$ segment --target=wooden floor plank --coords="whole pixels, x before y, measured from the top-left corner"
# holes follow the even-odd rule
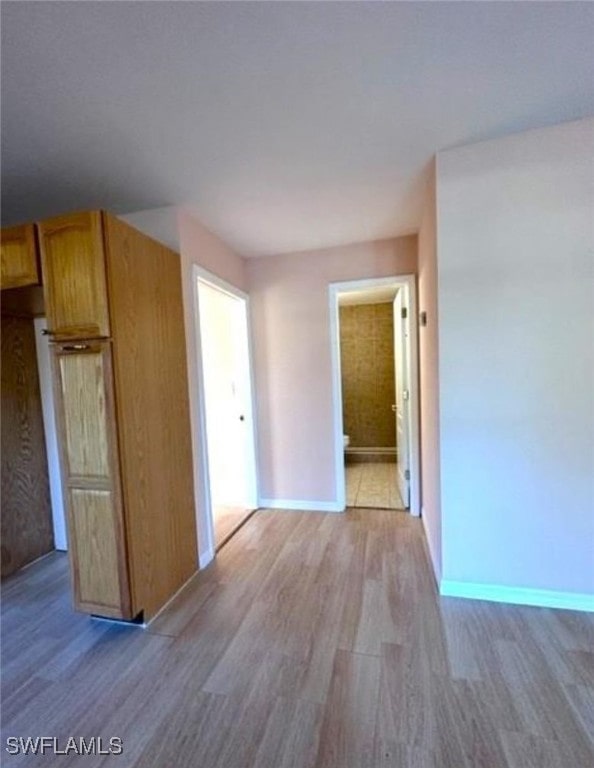
[[[380,666],[378,657],[337,650],[335,658],[332,681],[320,736],[320,743],[316,768],[333,768],[338,765],[347,768],[374,768],[375,731],[379,696]]]

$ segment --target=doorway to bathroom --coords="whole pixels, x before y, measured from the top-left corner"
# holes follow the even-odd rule
[[[334,284],[330,286],[330,306],[333,377],[336,482],[337,499],[340,506],[370,508],[406,509],[416,516],[420,514],[419,482],[418,389],[417,334],[415,279],[413,275]]]
[[[248,295],[207,272],[195,267],[195,296],[198,350],[200,421],[202,465],[203,511],[204,519],[199,522],[199,529],[207,538],[205,550],[211,555],[228,541],[245,522],[258,506],[255,435],[250,346]]]

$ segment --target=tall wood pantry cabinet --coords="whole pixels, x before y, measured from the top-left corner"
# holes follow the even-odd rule
[[[197,566],[194,496],[180,260],[178,255],[107,213],[95,211],[62,216],[36,224],[48,331],[52,355],[63,491],[67,509],[69,548],[75,606],[81,611],[119,619],[151,618],[193,574]]]

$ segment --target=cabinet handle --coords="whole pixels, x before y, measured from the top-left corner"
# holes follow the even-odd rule
[[[54,332],[48,329],[42,329],[41,333],[45,336],[50,336],[54,334]]]
[[[90,349],[90,345],[86,344],[72,344],[70,345],[65,345],[61,347],[62,351],[79,351],[86,350]]]

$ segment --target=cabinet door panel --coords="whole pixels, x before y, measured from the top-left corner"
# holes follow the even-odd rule
[[[109,461],[107,439],[107,422],[104,359],[101,354],[90,354],[63,354],[59,357],[61,394],[64,414],[64,431],[67,467],[70,476],[80,476],[90,478],[109,478]]]
[[[119,467],[110,341],[84,341],[52,345],[56,400],[64,495],[68,506],[69,551],[76,608],[82,611],[120,618],[132,618],[127,559],[127,553]]]
[[[120,613],[122,586],[120,576],[120,564],[116,532],[117,528],[112,495],[110,491],[79,489],[70,489],[69,500],[69,540],[73,558],[79,564],[74,573],[74,587],[76,603],[80,606],[92,606],[92,610],[103,613],[107,611]]]
[[[48,327],[54,339],[69,338],[95,338],[108,337],[110,333],[106,289],[105,263],[101,219],[100,212],[87,212],[55,218],[38,224],[42,268]]]
[[[21,226],[1,229],[1,255],[0,288],[5,289],[39,284],[39,275],[34,227],[30,224]]]

